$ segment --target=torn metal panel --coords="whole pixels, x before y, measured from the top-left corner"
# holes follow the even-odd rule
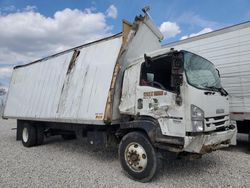
[[[104,120],[108,123],[110,123],[112,120],[112,101],[114,93],[115,83],[115,82],[117,78],[117,76],[119,72],[120,68],[119,64],[115,64],[117,65],[115,66],[112,78],[111,85],[109,91],[108,99],[107,102],[105,112]]]
[[[126,80],[123,84],[121,100],[120,102],[119,109],[123,114],[134,115],[136,111],[135,107],[136,103],[136,89],[137,87],[140,70],[140,64],[138,64],[133,66],[132,66],[126,70],[124,77],[124,80]]]
[[[4,115],[7,117],[14,117],[20,119],[36,119],[50,121],[78,123],[89,122],[98,122],[103,121],[105,113],[105,109],[112,78],[112,74],[119,54],[122,42],[122,36],[119,35],[87,46],[66,52],[62,54],[45,59],[41,61],[17,68],[14,70]]]
[[[123,20],[122,25],[122,29],[123,43],[124,44],[128,41],[129,35],[130,32],[132,28],[132,24],[127,21],[128,20]]]
[[[236,131],[236,129],[230,129],[232,130],[228,130],[220,132],[216,132],[206,135],[193,136],[185,137],[185,143],[184,150],[188,152],[195,153],[200,153],[202,154],[207,153],[220,148],[223,147],[229,146],[230,142],[231,137],[232,138]],[[227,143],[224,141],[228,141]]]
[[[9,90],[11,94],[8,98],[4,116],[9,117],[14,117],[25,118],[25,117],[50,120],[59,120],[63,119],[70,120],[77,122],[87,120],[105,120],[110,121],[119,120],[120,114],[118,107],[120,102],[122,79],[124,70],[132,63],[132,59],[137,58],[147,52],[158,49],[162,46],[159,41],[161,37],[157,32],[157,27],[150,23],[150,19],[147,15],[144,17],[137,17],[133,25],[124,21],[124,31],[123,36],[120,34],[64,51],[59,53],[25,65],[15,67],[14,77]],[[18,84],[14,83],[18,81]]]
[[[71,60],[67,71],[67,74],[69,74],[75,65],[78,55],[79,57],[80,51],[79,50],[75,50],[74,52]]]
[[[156,50],[161,49],[161,45],[160,41],[161,37],[159,30],[154,24],[149,24],[152,23],[152,22],[148,16],[148,15],[143,16],[145,17],[140,16],[135,18],[135,20],[129,33],[127,37],[127,43],[124,44],[122,48],[122,52],[118,61],[118,63],[120,66],[120,70],[116,80],[115,89],[113,100],[112,119],[116,120],[120,118],[119,105],[121,101],[120,102],[121,90],[122,90],[121,85],[122,87],[123,74],[126,68],[132,64],[134,63],[133,59],[143,56],[144,53],[148,53],[153,51]]]

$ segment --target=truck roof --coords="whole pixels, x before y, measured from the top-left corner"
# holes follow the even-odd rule
[[[98,40],[87,43],[71,48],[54,54],[40,59],[36,60],[32,62],[21,65],[18,65],[13,68],[16,69],[22,67],[23,67],[36,63],[48,60],[48,59],[59,56],[72,51],[81,49],[94,44],[108,40],[109,40],[120,37],[122,36],[122,32],[115,34],[111,36],[106,37]]]
[[[230,26],[216,30],[206,33],[196,36],[181,40],[172,42],[165,45],[163,45],[163,49],[164,47],[168,47],[170,46],[183,44],[191,42],[202,39],[218,35],[234,31],[245,28],[250,27],[250,21],[246,21],[246,22],[241,23]]]

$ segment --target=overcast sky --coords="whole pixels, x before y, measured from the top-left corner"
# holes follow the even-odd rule
[[[141,10],[145,5],[149,5],[151,9],[150,13],[155,22],[164,35],[164,43],[175,41],[198,35],[218,29],[250,20],[250,0],[212,0],[206,1],[192,0],[159,0],[155,1],[137,0],[135,1],[123,0],[118,1],[112,0],[103,1],[85,0],[0,0],[0,86],[8,87],[13,65],[27,63],[48,55],[107,36],[117,33],[121,31],[121,20],[126,19],[132,22],[135,16],[141,14]]]

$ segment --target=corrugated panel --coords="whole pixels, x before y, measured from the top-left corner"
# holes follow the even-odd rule
[[[102,120],[103,118],[113,71],[120,50],[122,39],[120,36],[119,37],[99,42],[80,49],[80,53],[74,65],[70,70],[68,68],[73,55],[73,51],[39,62],[15,69],[13,74],[6,106],[4,115],[7,117],[24,118],[47,120],[75,122],[75,123],[87,121]]]
[[[250,112],[250,27],[246,27],[248,28],[243,28],[229,32],[224,33],[207,37],[204,36],[200,39],[182,43],[183,44],[176,45],[173,43],[167,46],[168,49],[171,45],[176,49],[184,49],[198,54],[206,58],[215,64],[216,67],[220,70],[222,83],[224,88],[229,92],[230,96],[230,107],[232,112]]]
[[[16,117],[51,118],[56,116],[57,105],[59,102],[61,89],[62,89],[66,72],[72,55],[73,53],[72,52],[53,58],[28,66],[16,69],[14,69],[10,86],[4,116]]]

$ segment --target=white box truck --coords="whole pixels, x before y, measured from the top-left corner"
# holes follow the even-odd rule
[[[203,57],[214,63],[216,67],[220,70],[222,85],[227,90],[229,94],[230,108],[231,119],[237,121],[237,127],[239,133],[247,133],[249,136],[249,144],[250,142],[250,22],[247,22],[232,26],[208,33],[176,42],[171,43],[162,47],[166,49],[173,48],[177,49],[184,49],[194,53],[197,53]]]
[[[160,162],[158,154],[164,151],[171,151],[179,154],[199,156],[230,144],[230,140],[236,132],[236,128],[229,120],[229,104],[227,92],[221,86],[219,75],[212,63],[197,55],[186,51],[180,51],[161,49],[160,41],[163,37],[144,9],[145,15],[136,17],[134,23],[123,22],[123,32],[119,34],[74,48],[28,64],[15,67],[12,77],[4,113],[4,117],[17,119],[17,140],[22,140],[23,145],[27,147],[36,146],[42,144],[45,135],[62,135],[65,139],[86,137],[89,143],[95,145],[107,145],[115,143],[119,144],[119,159],[122,167],[131,179],[143,182],[149,181],[156,173]]]

